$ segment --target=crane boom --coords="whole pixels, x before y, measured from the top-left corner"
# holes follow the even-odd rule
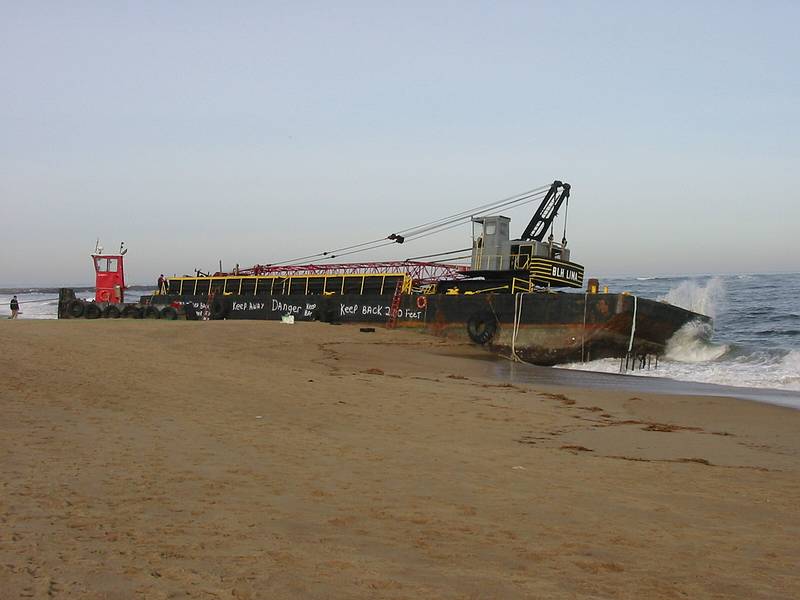
[[[521,240],[528,241],[533,240],[542,242],[546,232],[557,215],[562,203],[569,198],[571,184],[560,182],[562,181],[554,181],[531,220],[520,237]]]

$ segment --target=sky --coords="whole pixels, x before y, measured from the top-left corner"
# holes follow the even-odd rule
[[[800,271],[800,82],[797,2],[678,1],[652,2],[183,2],[0,2],[0,287],[93,283],[89,256],[99,236],[107,251],[126,241],[128,283],[151,283],[161,273],[180,274],[226,266],[272,263],[368,240],[561,179],[572,185],[567,236],[574,261],[585,264],[587,276]],[[468,225],[416,242],[348,259],[399,259],[469,246],[471,231]],[[513,234],[520,235],[535,206],[510,211]]]

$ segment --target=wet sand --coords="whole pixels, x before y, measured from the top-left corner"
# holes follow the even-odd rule
[[[733,399],[503,383],[492,378],[493,364],[481,350],[408,332],[360,333],[357,328],[313,323],[102,321],[0,321],[3,359],[0,363],[0,598],[731,598],[800,598],[800,411]]]

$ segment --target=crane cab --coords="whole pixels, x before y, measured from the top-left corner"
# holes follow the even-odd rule
[[[515,289],[552,288],[566,287],[581,288],[583,283],[584,271],[582,266],[570,261],[570,250],[567,246],[565,226],[564,239],[559,243],[553,239],[552,225],[563,203],[568,202],[571,185],[554,180],[533,217],[519,238],[510,239],[510,219],[502,215],[472,217],[473,237],[470,274],[488,280],[493,290],[501,289],[497,283],[505,278],[512,282],[505,287],[511,290]],[[549,229],[551,234],[545,238]]]
[[[509,255],[510,251],[509,230],[510,218],[503,216],[472,217],[473,229],[473,239],[471,269],[477,271],[483,270],[500,271],[509,269]]]

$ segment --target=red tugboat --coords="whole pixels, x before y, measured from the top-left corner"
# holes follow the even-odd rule
[[[197,312],[216,320],[230,319],[322,321],[412,328],[443,336],[468,339],[498,353],[532,363],[546,365],[611,357],[642,357],[663,354],[671,336],[690,321],[711,322],[708,317],[668,304],[625,294],[600,292],[598,280],[590,278],[586,291],[562,292],[560,288],[583,289],[584,268],[571,260],[571,250],[566,241],[566,218],[561,242],[554,240],[554,221],[562,205],[568,206],[571,185],[559,181],[368,242],[323,252],[282,264],[257,265],[249,268],[171,277],[168,285],[133,304],[124,304],[123,249],[117,254],[92,253],[98,286],[94,303],[76,299],[71,290],[63,290],[59,317],[197,318]],[[407,242],[467,223],[473,225],[472,247],[394,262],[328,263],[339,256]],[[495,212],[539,200],[540,205],[518,239],[510,236],[510,219]],[[451,257],[448,262],[419,262],[432,257]],[[469,259],[469,265],[456,263],[455,258]],[[315,258],[314,264],[298,261]]]
[[[125,279],[124,262],[127,251],[122,241],[117,254],[104,253],[98,239],[94,251],[90,254],[95,275],[95,298],[91,302],[77,298],[72,288],[62,288],[60,292],[58,318],[85,318],[89,319],[106,318],[154,318],[177,319],[178,311],[173,306],[150,306],[140,303],[125,303],[125,293],[127,289]]]

